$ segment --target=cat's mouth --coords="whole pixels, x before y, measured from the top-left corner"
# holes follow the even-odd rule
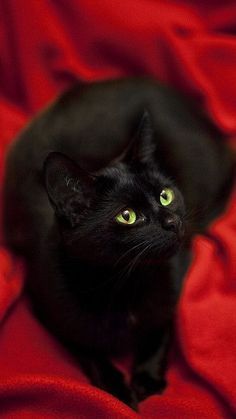
[[[153,250],[151,249],[150,255],[147,255],[146,261],[150,261],[149,262],[153,261],[157,262],[158,261],[165,260],[174,255],[179,249],[182,243],[182,236],[179,235],[175,233],[171,233],[171,238],[169,238],[169,240],[165,239],[162,244],[153,247]]]
[[[167,260],[176,254],[180,248],[181,244],[179,241],[176,241],[176,242],[165,248],[165,250],[156,249],[156,252],[155,250],[142,261],[141,264],[146,266],[147,265],[154,265],[158,264]]]
[[[168,232],[168,234],[164,233],[162,241],[158,240],[157,242],[153,241],[150,245],[148,251],[142,254],[140,257],[136,256],[137,259],[139,259],[137,264],[142,265],[155,265],[165,261],[176,254],[180,248],[182,244],[183,240],[183,233],[179,234],[172,232]]]

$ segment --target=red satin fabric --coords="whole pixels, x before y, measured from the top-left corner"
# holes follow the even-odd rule
[[[89,80],[149,74],[178,88],[192,97],[227,136],[229,141],[235,146],[236,122],[236,6],[234,1],[212,1],[106,0],[74,0],[53,2],[49,0],[0,0],[0,43],[1,55],[0,78],[0,177],[2,182],[6,147],[25,122],[40,108],[75,80]],[[67,353],[33,316],[29,304],[22,294],[24,267],[21,260],[17,260],[1,246],[0,254],[0,416],[6,418],[146,418],[229,418],[235,416],[236,404],[236,252],[236,199],[233,195],[224,215],[210,227],[208,237],[197,237],[194,243],[194,260],[186,278],[183,295],[180,301],[176,326],[176,337],[168,374],[169,385],[163,396],[153,396],[141,404],[139,415],[111,396],[91,386]]]

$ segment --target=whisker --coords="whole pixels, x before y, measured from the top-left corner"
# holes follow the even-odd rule
[[[145,252],[146,251],[153,245],[149,244],[133,259],[129,265],[130,265],[130,266],[127,273],[128,277],[130,275],[132,271],[135,267],[137,265],[138,261]]]
[[[139,243],[126,251],[125,253],[121,255],[121,256],[116,262],[114,266],[117,266],[124,257],[126,256],[132,251],[138,248],[139,247],[140,247],[148,241],[146,240],[142,241],[144,242]]]

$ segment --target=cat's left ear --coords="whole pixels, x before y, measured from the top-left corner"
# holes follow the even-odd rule
[[[67,221],[72,227],[75,226],[82,210],[88,207],[90,204],[94,181],[94,177],[83,170],[73,161],[68,157],[61,153],[57,152],[51,152],[46,159],[44,163],[44,181],[49,200],[54,209],[56,214],[59,218]]]
[[[154,137],[154,132],[152,118],[150,112],[147,110],[145,110],[142,115],[139,123],[137,131],[131,143],[128,147],[124,154],[123,161],[133,161],[143,163],[150,163],[153,159],[156,148]]]

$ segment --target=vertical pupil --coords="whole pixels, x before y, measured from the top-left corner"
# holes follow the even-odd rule
[[[126,219],[124,220],[128,222],[130,217],[129,211],[127,210],[125,210],[122,215],[123,215],[123,218]]]
[[[165,192],[164,192],[161,194],[163,199],[166,200],[168,199],[167,193]]]

